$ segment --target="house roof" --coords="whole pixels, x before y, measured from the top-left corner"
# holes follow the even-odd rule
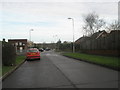
[[[103,34],[107,34],[108,33],[104,30],[95,38],[97,39],[103,35]]]
[[[99,31],[90,36],[91,37],[85,36],[81,37],[74,42],[77,43],[78,43],[86,41],[86,40],[95,39],[99,38],[101,35],[106,34],[108,33],[104,30],[103,31]]]
[[[92,34],[90,38],[94,39],[103,31],[99,31],[97,32],[93,34]]]
[[[79,43],[87,40],[91,37],[84,36],[82,37],[81,37],[75,41],[75,43]]]
[[[112,30],[110,33],[110,34],[113,33],[120,33],[120,30]]]
[[[8,39],[8,41],[26,41],[27,43],[27,39]]]

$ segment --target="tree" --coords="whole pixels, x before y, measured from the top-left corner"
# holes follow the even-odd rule
[[[61,40],[60,39],[56,42],[59,44],[61,44]]]
[[[120,22],[119,22],[116,20],[113,21],[113,22],[106,27],[109,31],[114,30],[120,30]]]
[[[100,29],[106,24],[104,20],[99,18],[99,16],[95,13],[89,13],[88,15],[84,16],[84,20],[85,26],[84,24],[83,29],[87,35],[91,35],[96,32]]]
[[[56,44],[56,49],[59,50],[61,42],[61,40],[59,39]]]

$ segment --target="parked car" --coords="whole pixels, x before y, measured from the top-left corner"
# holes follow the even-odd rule
[[[49,48],[44,49],[47,51],[52,50]]]
[[[39,51],[42,52],[45,50],[43,48],[39,48]]]
[[[40,61],[40,51],[36,48],[31,48],[27,50],[26,59],[29,60],[39,59]]]

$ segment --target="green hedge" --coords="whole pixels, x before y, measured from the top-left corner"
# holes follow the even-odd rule
[[[2,45],[2,61],[3,65],[8,66],[16,64],[15,63],[16,55],[16,51],[14,46],[9,43],[3,42]]]

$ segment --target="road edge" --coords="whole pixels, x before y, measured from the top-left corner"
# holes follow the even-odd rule
[[[92,62],[85,60],[72,57],[60,54],[63,56],[74,59],[82,61],[93,64],[97,65],[108,68],[113,70],[120,71],[120,68],[117,68],[109,66],[103,64],[99,64],[94,62]]]
[[[15,68],[14,68],[1,77],[0,80],[4,81],[5,79],[6,78],[16,70],[27,60],[24,60],[24,61],[19,64],[20,65],[15,66]]]

